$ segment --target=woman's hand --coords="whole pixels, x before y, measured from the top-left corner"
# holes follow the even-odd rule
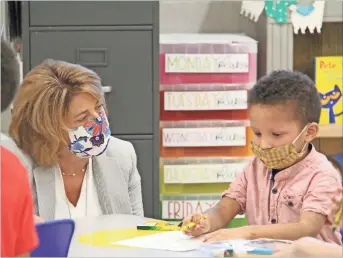
[[[182,226],[187,226],[186,230],[184,230],[184,233],[191,236],[196,237],[206,233],[209,232],[210,228],[210,222],[207,216],[208,215],[200,214],[193,214],[193,215],[184,219],[182,223]],[[187,227],[190,223],[194,223],[195,225],[191,227]]]
[[[38,216],[34,215],[34,221],[35,223],[39,223],[44,222],[44,219]]]
[[[236,239],[250,239],[249,227],[240,227],[236,228],[226,229],[221,229],[208,234],[204,236],[203,241],[206,242],[213,242],[225,240]]]
[[[285,246],[286,247],[279,250],[274,251],[273,257],[337,257],[341,257],[342,253],[341,246],[334,244],[327,243],[311,237],[306,237],[298,240],[293,243],[293,244]]]
[[[276,257],[307,257],[310,255],[308,247],[310,246],[311,247],[312,246],[311,250],[313,250],[315,254],[316,252],[313,248],[314,245],[315,247],[317,243],[318,245],[318,240],[315,239],[310,237],[305,237],[307,238],[302,238],[294,242],[293,244],[287,245],[282,248],[274,250],[274,254],[271,256]]]

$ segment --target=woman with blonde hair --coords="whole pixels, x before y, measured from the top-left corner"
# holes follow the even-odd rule
[[[97,216],[107,214],[124,214],[143,215],[143,211],[140,176],[136,167],[137,160],[135,151],[131,143],[116,138],[111,136],[109,125],[106,114],[105,102],[100,79],[96,73],[82,66],[59,61],[47,60],[30,71],[24,79],[14,100],[12,116],[9,132],[17,147],[23,152],[22,161],[28,170],[31,181],[35,206],[35,214],[46,220],[65,218],[75,218],[89,216]]]

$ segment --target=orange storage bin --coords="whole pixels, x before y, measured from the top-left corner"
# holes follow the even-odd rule
[[[217,127],[213,125],[194,128],[187,127],[181,128],[177,128],[177,126],[171,126],[175,128],[167,128],[162,126],[160,129],[160,157],[221,157],[219,156],[227,157],[243,157],[252,156],[253,154],[251,150],[250,143],[253,138],[253,133],[250,128],[251,127],[245,126],[242,130],[242,126]],[[204,130],[210,129],[210,130],[222,128],[224,133],[213,136],[213,132],[209,132],[207,136]],[[244,140],[242,135],[235,134],[230,132],[230,130],[235,131],[239,128],[242,131],[238,133],[241,134],[243,129],[245,132]],[[215,143],[211,145],[212,142],[211,137],[221,141],[219,144]],[[188,129],[201,129],[197,132],[186,130]],[[199,140],[194,136],[196,132],[199,136]],[[234,144],[234,146],[230,145],[231,139]],[[240,143],[237,139],[242,136]],[[230,137],[230,139],[223,139],[223,137]],[[228,136],[224,134],[230,133],[231,134]],[[194,132],[193,136],[189,135]],[[234,140],[232,137],[236,137]],[[172,129],[174,130],[167,130]]]

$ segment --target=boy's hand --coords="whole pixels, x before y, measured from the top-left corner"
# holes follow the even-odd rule
[[[193,215],[184,219],[182,223],[182,226],[186,226],[186,230],[184,230],[184,233],[188,235],[196,237],[209,232],[210,228],[210,224],[209,220],[207,216],[202,214],[193,214]],[[189,223],[194,223],[195,225],[191,226],[193,225]]]
[[[209,242],[211,243],[224,240],[239,239],[250,239],[250,236],[249,227],[240,227],[236,228],[227,228],[218,230],[208,234],[204,236],[203,241],[204,242]]]

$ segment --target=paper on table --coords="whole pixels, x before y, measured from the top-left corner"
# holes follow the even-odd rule
[[[273,239],[262,238],[264,239],[247,240],[243,239],[236,239],[220,241],[213,243],[204,243],[200,245],[199,250],[211,255],[215,256],[219,254],[223,254],[223,251],[229,249],[229,248],[233,249],[236,254],[245,254],[250,251],[252,251],[257,248],[262,248],[269,249],[273,250],[279,246],[277,245],[288,245],[294,242],[293,241]]]
[[[150,249],[155,249],[171,251],[175,251],[179,252],[196,250],[200,246],[202,242],[200,239],[191,237],[186,235],[181,231],[168,231],[170,232],[165,232],[151,235],[122,240],[112,244],[134,247]]]
[[[229,240],[225,243],[229,243],[235,251],[236,252],[243,252],[254,249],[254,248],[261,247],[267,248],[267,247],[271,248],[275,246],[277,244],[292,244],[293,242],[294,241],[286,240],[273,239],[263,238],[259,238],[261,239],[249,240],[239,239]]]

